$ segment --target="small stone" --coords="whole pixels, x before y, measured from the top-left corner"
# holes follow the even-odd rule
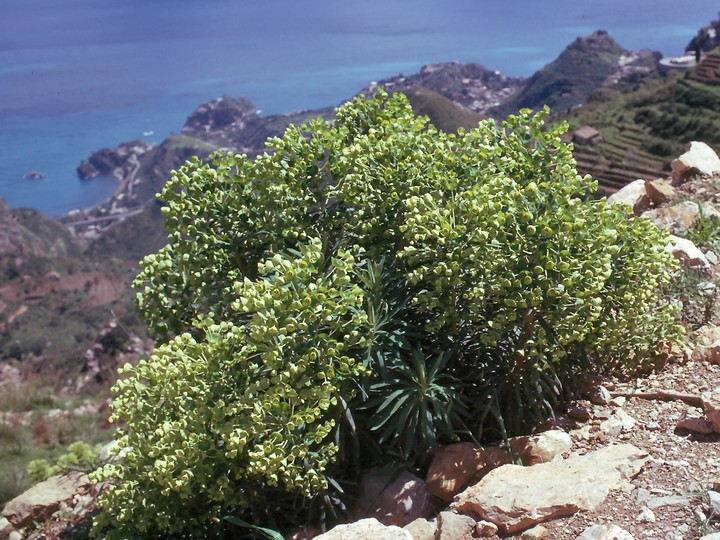
[[[597,524],[586,528],[576,540],[635,540],[631,534],[618,526],[613,524]]]
[[[700,537],[699,540],[720,540],[720,533],[716,532],[717,533],[713,533]]]
[[[718,492],[720,492],[720,477],[715,477],[712,481],[712,490]]]
[[[0,538],[7,537],[14,529],[9,521],[5,517],[0,517]]]
[[[668,496],[656,497],[647,500],[647,507],[651,509],[655,509],[660,508],[666,506],[686,506],[690,504],[690,500],[688,498],[678,495],[666,495]]]
[[[623,396],[617,396],[619,397],[615,397],[610,400],[610,404],[617,407],[622,407],[626,404],[627,398]]]
[[[650,431],[657,431],[661,430],[661,427],[659,423],[655,421],[650,421],[645,424],[645,428]]]
[[[8,538],[8,540],[23,540],[23,535],[19,532],[15,530],[13,530],[9,533]]]
[[[482,538],[488,538],[493,536],[497,534],[498,530],[498,526],[491,522],[483,520],[481,520],[476,523],[475,530],[475,536]]]
[[[472,540],[474,531],[476,524],[476,520],[466,515],[462,515],[449,511],[442,511],[439,516],[439,535],[438,540]]]
[[[720,493],[716,491],[710,490],[708,493],[710,501],[710,504],[712,512],[715,516],[720,516]]]
[[[540,539],[548,537],[549,533],[548,529],[541,525],[538,525],[534,527],[523,532],[519,537],[520,540],[533,540]]]
[[[435,540],[437,529],[437,524],[434,520],[430,521],[424,518],[417,518],[416,520],[404,526],[403,529],[410,533],[414,540]]]
[[[712,264],[717,264],[718,260],[719,260],[717,254],[712,250],[708,250],[705,254],[706,257],[708,261]]]
[[[619,190],[606,199],[609,205],[622,204],[628,206],[632,209],[635,215],[639,215],[649,208],[651,200],[646,191],[645,180],[639,179],[624,186]]]
[[[652,523],[656,523],[656,517],[654,513],[648,508],[644,508],[640,514],[636,519],[641,522]]]
[[[402,528],[409,532],[414,540],[436,540],[437,524],[434,520],[430,521],[424,518],[418,518]]]
[[[596,405],[608,405],[611,399],[611,396],[608,390],[603,385],[598,385],[591,391],[588,397],[591,402]]]
[[[580,406],[573,406],[568,408],[567,413],[569,417],[579,422],[587,422],[592,419],[592,414],[589,408]]]
[[[641,504],[650,498],[650,493],[647,489],[643,488],[638,488],[636,495],[636,501],[640,504]]]

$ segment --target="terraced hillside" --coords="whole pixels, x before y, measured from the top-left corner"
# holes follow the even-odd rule
[[[650,178],[668,175],[670,161],[683,152],[684,145],[691,140],[705,141],[712,147],[720,149],[720,74],[715,66],[720,64],[720,57],[715,50],[697,68],[678,78],[662,78],[654,74],[620,84],[614,89],[605,89],[585,106],[570,112],[567,118],[573,131],[585,126],[592,126],[600,132],[603,140],[597,144],[584,146],[576,144],[576,157],[580,172],[591,174],[598,179],[604,192],[611,192],[625,184],[638,178]]]

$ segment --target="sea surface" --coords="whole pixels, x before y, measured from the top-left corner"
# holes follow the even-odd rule
[[[74,168],[93,151],[137,138],[157,143],[180,128],[189,114],[203,102],[222,95],[247,96],[266,114],[338,104],[372,81],[402,73],[415,73],[423,64],[450,61],[475,62],[513,76],[527,76],[554,59],[575,37],[605,28],[626,49],[651,48],[667,56],[680,54],[698,29],[718,17],[718,0],[394,0],[362,0],[351,2],[303,0],[0,0],[0,194],[13,207],[33,207],[57,217],[74,208],[89,208],[111,195],[119,185],[113,177],[80,182]],[[24,180],[26,171],[43,171],[43,180]]]

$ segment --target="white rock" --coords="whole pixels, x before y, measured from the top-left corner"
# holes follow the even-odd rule
[[[682,180],[693,174],[697,174],[708,175],[720,171],[720,159],[714,151],[706,144],[702,142],[693,141],[687,144],[685,148],[686,152],[671,162],[672,175],[675,180]]]
[[[597,524],[586,528],[576,540],[635,540],[635,538],[628,532],[616,525],[610,524],[603,525]]]
[[[473,512],[485,520],[495,523],[504,534],[512,534],[549,520],[570,515],[583,510],[592,510],[603,502],[610,490],[620,487],[623,481],[636,475],[648,460],[648,454],[632,445],[624,444],[605,447],[582,456],[572,455],[564,460],[557,460],[528,467],[505,465],[492,471],[478,483],[456,496],[452,508],[459,512]]]
[[[637,216],[649,208],[650,204],[650,198],[647,193],[645,184],[645,180],[639,179],[628,184],[607,198],[608,203],[613,205],[618,204],[623,204],[630,207]]]
[[[640,514],[636,519],[641,522],[652,523],[656,523],[656,517],[654,513],[648,508],[644,508]]]
[[[493,523],[485,520],[481,520],[476,523],[475,530],[475,536],[482,538],[488,538],[494,536],[498,531],[498,527]]]
[[[676,236],[670,235],[670,240],[665,249],[674,255],[685,267],[690,268],[701,267],[699,268],[708,269],[710,265],[703,252],[690,240]]]
[[[409,532],[397,526],[386,526],[382,524],[374,518],[367,518],[356,522],[348,524],[339,525],[325,533],[315,537],[316,540],[414,540]]]
[[[717,491],[709,490],[708,493],[710,501],[711,508],[714,515],[716,516],[720,515],[720,493],[716,492]]]

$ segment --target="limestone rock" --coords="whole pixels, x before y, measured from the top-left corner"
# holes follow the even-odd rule
[[[2,514],[15,528],[19,529],[35,521],[43,521],[58,509],[62,503],[72,499],[73,495],[88,488],[90,484],[89,478],[85,474],[78,472],[72,472],[67,474],[55,476],[37,484],[6,504]]]
[[[429,514],[432,508],[432,496],[425,483],[419,478],[406,471],[396,469],[392,470],[373,469],[366,474],[361,483],[361,493],[356,505],[354,513],[355,518],[372,517],[387,525],[405,526],[420,517],[424,517]]]
[[[629,206],[634,211],[635,215],[639,215],[645,211],[650,207],[650,199],[646,191],[645,184],[645,180],[639,179],[628,184],[610,196],[606,201],[610,204],[623,204]]]
[[[694,337],[696,342],[701,345],[708,346],[720,340],[720,327],[710,324],[701,327],[695,331]]]
[[[476,520],[468,516],[462,515],[449,511],[442,511],[439,516],[439,533],[438,540],[472,540],[476,524]]]
[[[588,394],[588,398],[590,402],[596,405],[602,405],[600,406],[608,405],[611,399],[611,396],[608,390],[602,385],[598,385],[589,390]]]
[[[509,442],[513,455],[519,457],[524,465],[531,465],[551,461],[556,457],[570,450],[572,446],[572,441],[570,437],[566,432],[559,430],[551,430],[536,435],[516,437],[511,438]]]
[[[498,526],[491,522],[483,520],[481,520],[476,523],[475,530],[475,536],[482,538],[488,538],[494,536],[498,531]]]
[[[597,524],[586,528],[576,540],[635,540],[635,538],[628,532],[616,525],[610,524]]]
[[[685,148],[686,152],[676,159],[671,162],[672,176],[676,184],[694,174],[708,175],[720,171],[720,159],[714,151],[706,144],[702,142],[693,141],[687,144]]]
[[[488,472],[494,468],[512,461],[510,456],[505,450],[494,447],[481,448],[470,443],[458,443],[445,446],[439,450],[429,468],[426,481],[429,491],[436,497],[444,501],[450,501],[452,497],[472,481],[477,481]]]
[[[697,268],[708,269],[710,265],[703,252],[690,240],[672,235],[670,235],[670,241],[665,248],[670,252],[687,268]]]
[[[677,191],[674,188],[669,181],[661,179],[651,181],[645,180],[645,189],[648,196],[653,204],[658,206],[664,204],[665,204],[678,197]]]
[[[402,528],[411,534],[413,540],[436,540],[437,524],[435,520],[428,520],[424,518],[418,518]]]
[[[705,535],[699,538],[699,540],[720,540],[720,533],[710,533],[712,534]]]
[[[485,520],[495,523],[504,534],[515,533],[552,519],[571,515],[582,510],[592,510],[600,504],[611,490],[619,487],[623,480],[635,476],[649,459],[647,453],[632,445],[625,444],[606,447],[582,456],[574,455],[564,460],[557,460],[528,467],[505,465],[493,470],[478,483],[456,496],[452,508],[459,512],[473,512]]]
[[[356,522],[337,526],[325,533],[315,537],[315,540],[414,540],[408,531],[396,526],[388,526],[384,525],[374,518],[367,518]]]

